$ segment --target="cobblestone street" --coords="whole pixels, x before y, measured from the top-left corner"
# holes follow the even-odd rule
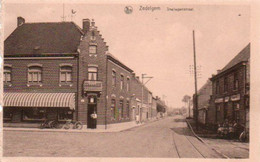
[[[73,157],[163,157],[176,158],[180,157],[215,158],[223,157],[212,150],[195,138],[187,127],[184,117],[180,116],[170,117],[121,132],[105,133],[75,133],[53,132],[36,132],[4,131],[4,156],[8,157],[21,156],[28,156],[41,157],[45,156],[58,157],[62,156]]]

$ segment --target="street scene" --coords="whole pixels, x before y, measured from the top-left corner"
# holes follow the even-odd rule
[[[162,4],[152,5],[126,4],[48,3],[11,3],[5,2],[3,72],[3,133],[3,157],[94,157],[105,158],[112,157],[135,158],[193,158],[226,159],[249,159],[250,127],[250,57],[251,44],[250,39],[250,5],[190,5]]]
[[[49,157],[49,156],[60,157],[80,157],[84,156],[89,157],[157,157],[180,158],[225,158],[225,156],[210,147],[217,147],[210,143],[225,143],[223,142],[211,140],[207,141],[208,145],[203,143],[196,138],[188,127],[184,117],[179,115],[174,117],[170,117],[138,127],[119,132],[103,133],[88,133],[62,132],[41,132],[19,131],[5,131],[4,136],[4,156],[25,156],[40,157],[44,156]],[[241,151],[246,152],[242,149],[247,147],[243,145],[243,148],[237,148]],[[229,156],[237,156],[231,153]],[[46,140],[50,145],[46,145]],[[235,144],[231,148],[236,148]],[[141,138],[145,136],[147,138]],[[243,157],[246,155],[240,155]]]

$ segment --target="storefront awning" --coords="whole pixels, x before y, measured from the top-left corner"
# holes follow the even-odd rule
[[[4,106],[9,107],[68,107],[71,109],[75,109],[75,93],[4,93]]]

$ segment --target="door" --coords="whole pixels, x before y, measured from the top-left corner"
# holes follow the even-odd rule
[[[96,127],[97,120],[96,122],[97,119],[95,119],[90,115],[94,114],[94,111],[96,114],[96,104],[88,104],[88,108],[87,119],[87,128],[90,128],[95,129]]]

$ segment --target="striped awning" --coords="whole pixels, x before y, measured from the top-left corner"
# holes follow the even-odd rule
[[[71,109],[75,109],[75,93],[4,93],[4,106],[9,107],[68,107]]]

